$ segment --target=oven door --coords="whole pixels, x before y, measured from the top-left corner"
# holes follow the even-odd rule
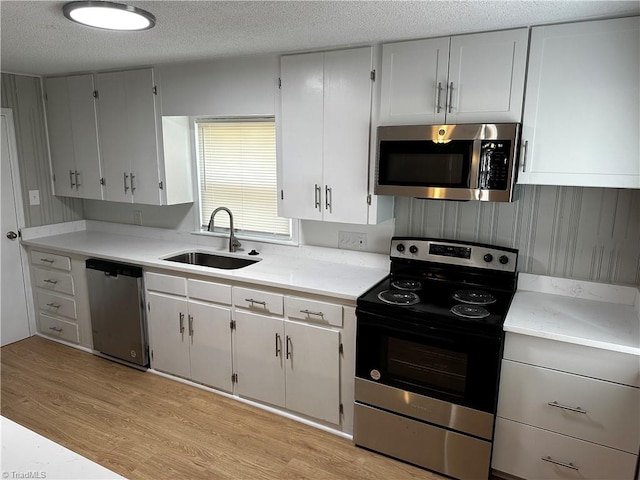
[[[426,322],[416,323],[365,312],[358,310],[357,316],[356,377],[398,389],[493,414],[496,410],[497,388],[502,350],[502,336],[487,336],[430,325]]]

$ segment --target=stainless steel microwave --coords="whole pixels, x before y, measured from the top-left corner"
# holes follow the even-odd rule
[[[519,150],[520,124],[508,124],[417,125],[395,126],[381,126],[377,128],[376,175],[375,194],[434,199],[508,202],[514,200],[514,189],[517,170],[517,154]]]

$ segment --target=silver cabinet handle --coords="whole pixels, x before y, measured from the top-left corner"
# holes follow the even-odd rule
[[[313,208],[317,208],[319,211],[321,208],[321,187],[317,184],[315,184],[315,188],[314,192],[315,196],[315,207]]]
[[[193,337],[194,332],[193,325],[194,318],[192,315],[188,315],[188,322],[189,332],[189,336]]]
[[[54,285],[58,283],[58,281],[56,280],[44,279],[43,281],[44,283],[48,283]]]
[[[448,113],[452,113],[452,109],[453,93],[453,82],[451,82],[449,86],[449,90],[448,109]]]
[[[554,402],[548,402],[547,405],[553,407],[574,412],[583,414],[587,414],[587,411],[578,406],[574,407],[572,407],[560,404],[556,401],[552,401]]]
[[[75,187],[74,178],[74,171],[70,170],[69,171],[70,182],[70,186],[71,188]]]
[[[317,312],[311,311],[307,309],[303,309],[305,310],[300,310],[300,314],[301,313],[308,315],[313,315],[323,317],[323,312]]]
[[[56,261],[51,259],[45,258],[40,258],[40,261],[43,262],[47,263],[52,264]]]
[[[292,356],[293,352],[293,347],[292,342],[290,336],[287,335],[286,338],[286,359],[288,359]]]
[[[64,330],[63,329],[59,327],[58,327],[53,326],[49,327],[49,329],[54,331],[60,333]]]
[[[179,315],[179,333],[182,334],[184,333],[184,313],[180,312]]]
[[[441,103],[442,83],[438,82],[436,89],[437,93],[436,109],[436,113],[440,113],[442,108]]]
[[[79,180],[80,174],[81,173],[76,170],[74,173],[75,173],[75,182],[76,190],[78,190],[81,185],[80,181]]]
[[[260,301],[250,298],[246,298],[245,301],[252,304],[258,304],[263,306],[266,307],[266,301]]]
[[[51,308],[59,309],[61,306],[62,305],[58,304],[51,302],[52,303],[48,303],[45,305]]]
[[[325,186],[325,209],[331,213],[332,213],[332,190],[329,186]]]
[[[131,192],[133,195],[136,189],[134,181],[136,177],[133,173],[130,173],[130,184]]]
[[[276,333],[275,336],[275,356],[278,357],[281,353],[281,339],[278,333]]]
[[[124,191],[125,195],[127,193],[129,188],[127,184],[128,176],[126,172],[123,172],[123,181]]]
[[[541,460],[560,466],[571,469],[577,471],[580,469],[574,465],[570,462],[568,463],[557,461],[553,459],[549,456],[545,457],[541,457]]]
[[[526,164],[528,145],[528,140],[525,140],[524,144],[523,145],[523,152],[522,171],[525,172],[526,170]]]

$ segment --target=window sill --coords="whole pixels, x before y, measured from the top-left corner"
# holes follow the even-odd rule
[[[241,241],[271,244],[291,246],[298,246],[299,244],[296,240],[292,239],[288,240],[254,236],[243,235],[236,232],[235,237]],[[208,237],[224,238],[228,239],[230,234],[226,233],[211,232],[204,230],[197,230],[190,233],[196,235]]]

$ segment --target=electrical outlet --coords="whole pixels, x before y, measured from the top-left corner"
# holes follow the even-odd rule
[[[140,210],[134,210],[133,215],[133,221],[135,225],[142,225],[142,211]]]
[[[351,232],[347,232],[339,231],[338,242],[338,248],[344,249],[355,250],[366,250],[367,241],[366,240],[366,233]]]
[[[40,197],[39,190],[29,190],[29,205],[32,206],[40,205]]]

